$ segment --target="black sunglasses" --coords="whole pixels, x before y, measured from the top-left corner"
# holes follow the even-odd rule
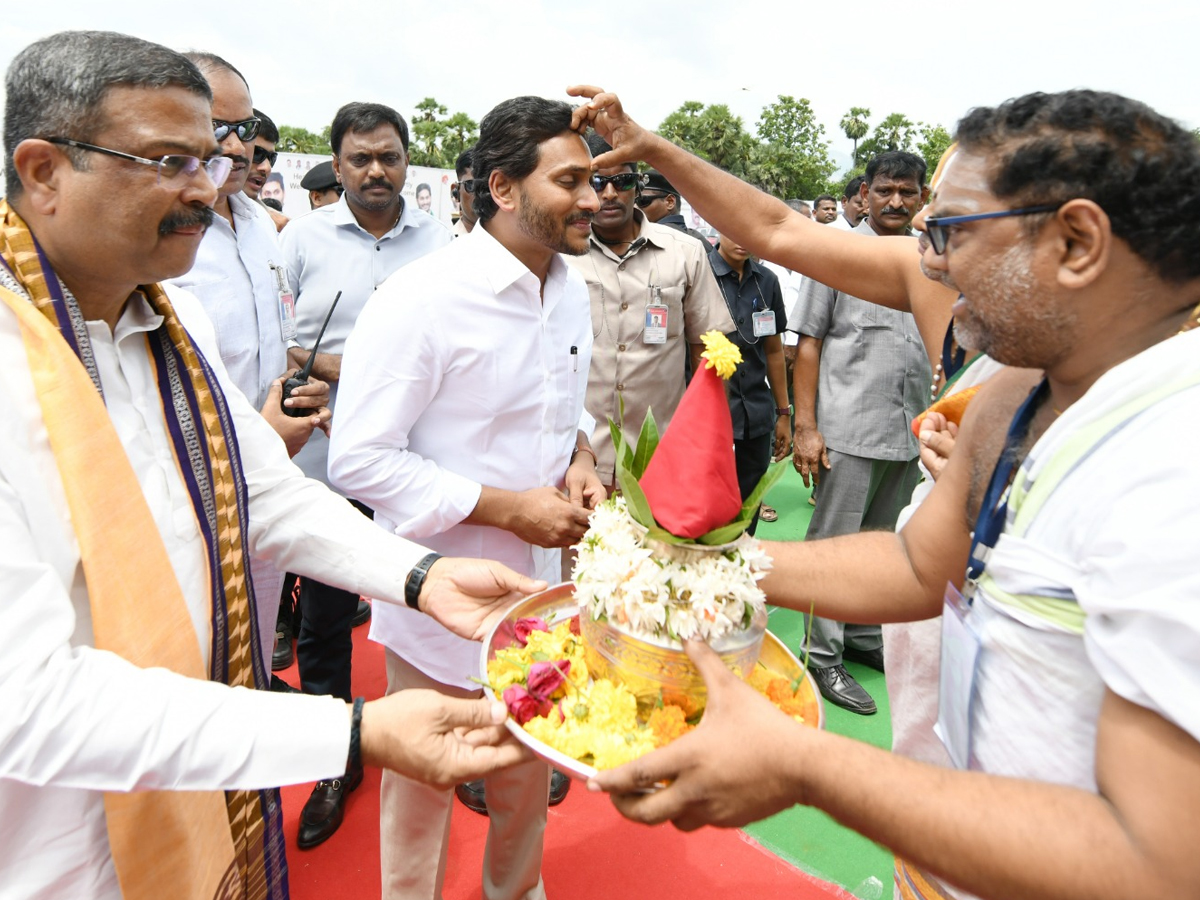
[[[1067,201],[1052,204],[1048,204],[994,212],[944,217],[927,217],[923,224],[931,246],[938,255],[944,254],[950,235],[956,226],[969,222],[1053,212],[1063,206]]]
[[[273,167],[277,161],[278,151],[268,151],[264,148],[260,146],[255,146],[253,150],[253,165],[261,165],[265,160]]]
[[[656,200],[664,199],[671,195],[667,193],[642,193],[634,201],[639,208],[644,208],[648,206]]]
[[[637,173],[626,172],[615,175],[605,176],[595,174],[591,176],[591,185],[598,194],[602,192],[607,184],[612,184],[615,190],[622,192],[632,190],[640,181],[640,177]]]
[[[244,142],[252,140],[259,132],[261,121],[257,118],[252,117],[241,121],[233,122],[216,119],[212,120],[215,138],[218,143],[222,142],[231,132],[235,132],[240,140]]]

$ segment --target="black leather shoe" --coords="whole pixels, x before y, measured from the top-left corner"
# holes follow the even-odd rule
[[[484,816],[488,815],[485,793],[484,780],[477,780],[458,784],[455,788],[455,793],[459,800],[469,809]]]
[[[844,660],[859,663],[875,670],[881,673],[885,673],[884,662],[884,655],[882,647],[871,650],[861,650],[848,647],[844,647],[842,655]]]
[[[569,776],[555,769],[552,772],[548,803],[549,806],[553,807],[563,802],[571,786],[571,780]]]
[[[354,617],[352,619],[352,627],[357,627],[369,621],[371,617],[371,606],[369,602],[360,598],[357,607]]]
[[[290,667],[294,660],[294,651],[292,637],[288,630],[276,630],[271,665],[272,671],[278,671]]]
[[[285,693],[292,693],[297,694],[302,693],[299,689],[294,687],[277,676],[272,673],[270,683],[270,690],[274,692]]]
[[[848,672],[842,664],[829,667],[810,669],[823,697],[830,702],[851,712],[862,715],[876,714],[877,708],[873,699]]]
[[[358,787],[363,778],[363,771],[360,767],[356,772],[348,773],[339,779],[318,782],[303,809],[300,819],[297,845],[302,849],[309,849],[322,843],[336,832],[343,820],[346,795]]]

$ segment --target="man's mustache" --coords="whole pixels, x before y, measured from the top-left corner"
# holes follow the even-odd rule
[[[385,179],[376,179],[364,183],[361,189],[366,190],[377,187],[385,188],[390,190],[394,190],[393,185]]]
[[[880,214],[884,216],[889,215],[909,215],[910,213],[908,209],[904,207],[892,207],[888,206],[883,208]]]
[[[569,226],[582,221],[590,224],[594,218],[594,214],[588,210],[571,216],[566,220],[566,224]]]
[[[170,214],[160,223],[159,232],[160,236],[165,236],[179,229],[190,228],[200,225],[209,228],[213,223],[215,214],[213,210],[207,206],[194,209]]]
[[[237,154],[221,154],[226,158],[230,159],[235,166],[239,164],[248,166],[250,162],[249,158],[243,155]]]

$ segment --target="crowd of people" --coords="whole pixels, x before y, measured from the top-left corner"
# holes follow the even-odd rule
[[[379,833],[384,897],[440,898],[454,797],[490,818],[480,884],[487,900],[538,900],[547,812],[570,783],[507,736],[504,706],[480,699],[476,643],[512,602],[562,579],[592,510],[617,488],[608,419],[668,428],[709,330],[727,333],[744,357],[727,390],[743,501],[772,463],[789,457],[816,501],[805,542],[765,542],[775,566],[762,583],[770,603],[812,615],[811,672],[827,701],[868,716],[877,704],[844,667],[849,659],[886,671],[895,733],[892,753],[797,725],[732,675],[703,644],[686,647],[709,685],[702,725],[670,746],[591,780],[633,821],[737,827],[798,803],[815,806],[896,852],[897,898],[1194,896],[1200,875],[1188,828],[1200,796],[1199,576],[1194,565],[1200,350],[1200,146],[1189,132],[1135,100],[1086,90],[1030,95],[968,113],[936,174],[910,152],[881,153],[835,197],[777,200],[641,128],[611,92],[578,85],[579,105],[528,96],[498,102],[456,164],[454,229],[427,215],[429,186],[403,201],[410,137],[404,117],[383,103],[346,102],[333,117],[330,160],[304,176],[312,212],[290,221],[270,205],[278,130],[233,62],[109,32],[63,32],[25,47],[7,71],[0,237],[0,350],[10,427],[0,434],[0,630],[7,644],[0,671],[0,893],[22,898],[287,897],[287,870],[278,785],[316,782],[300,817],[299,848],[315,847],[336,832],[365,765],[384,767]],[[351,629],[368,619],[386,657],[387,695],[369,702],[351,693]],[[683,197],[716,231],[715,247],[681,215]],[[964,417],[925,408],[950,395],[970,400]],[[299,688],[272,676],[296,657]]]

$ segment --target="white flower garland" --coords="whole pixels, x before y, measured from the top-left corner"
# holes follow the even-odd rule
[[[572,576],[577,600],[595,619],[606,618],[620,629],[636,636],[683,640],[697,638],[708,641],[745,629],[753,615],[765,607],[765,595],[756,583],[771,566],[771,560],[756,539],[744,533],[724,553],[653,542],[628,513],[624,497],[617,496],[600,505],[591,515],[589,531],[575,549],[579,552]]]

